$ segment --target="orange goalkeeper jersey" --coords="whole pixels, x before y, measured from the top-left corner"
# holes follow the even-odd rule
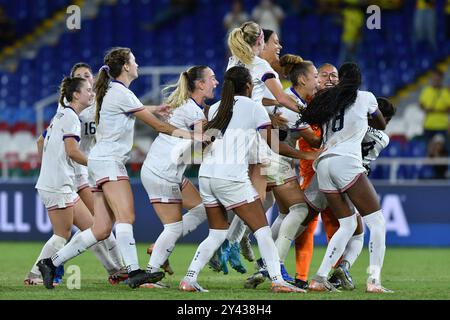
[[[314,171],[312,167],[313,161],[314,160],[305,160],[301,159],[300,162],[300,175],[301,175],[303,179],[301,184],[301,188],[302,190],[306,189],[310,182],[315,172]],[[302,151],[312,151],[317,150],[316,148],[312,148],[303,138],[298,139],[299,149]],[[321,137],[321,130],[320,126],[317,126],[313,125],[311,127],[317,136]]]

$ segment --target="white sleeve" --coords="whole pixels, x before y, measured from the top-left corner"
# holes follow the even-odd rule
[[[79,143],[80,139],[81,129],[79,118],[74,114],[65,113],[61,119],[62,128],[63,136],[63,140],[67,138],[75,138]]]
[[[263,128],[271,124],[271,121],[269,116],[266,110],[260,106],[259,106],[255,104],[254,109],[254,113],[253,117],[254,121],[254,128],[257,129]]]
[[[256,64],[254,71],[253,77],[257,79],[259,79],[264,82],[268,77],[272,75],[276,77],[277,74],[269,64],[269,63],[264,60],[260,60],[258,64]]]
[[[119,105],[121,111],[129,115],[135,112],[140,111],[144,109],[142,102],[130,91],[125,93],[125,94],[121,96],[120,101],[118,101]]]
[[[378,104],[376,98],[373,94],[374,93],[368,92],[367,97],[367,102],[368,112],[369,114],[373,114],[378,108]]]

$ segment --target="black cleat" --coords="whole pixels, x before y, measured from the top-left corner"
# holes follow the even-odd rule
[[[341,280],[333,273],[331,277],[327,280],[337,289],[339,289],[341,286]]]
[[[304,290],[307,290],[309,287],[308,282],[300,279],[298,279],[296,277],[295,282],[295,286]]]
[[[139,269],[140,270],[133,271],[129,273],[128,281],[128,285],[132,288],[136,288],[145,283],[154,283],[159,281],[164,278],[165,274],[164,272],[160,272],[148,273],[144,271]]]
[[[333,275],[331,276],[337,277],[335,278],[339,280],[341,287],[345,290],[354,290],[355,288],[352,278],[348,270],[345,265],[346,264],[341,263],[334,271]]]
[[[54,289],[53,280],[55,276],[56,271],[56,267],[54,266],[52,261],[51,258],[41,259],[37,264],[37,265],[42,275],[44,286],[48,289]]]

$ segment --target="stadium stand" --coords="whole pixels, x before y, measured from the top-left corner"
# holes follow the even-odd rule
[[[31,174],[35,165],[29,165],[36,160],[34,153],[34,136],[36,132],[36,117],[33,107],[35,102],[56,92],[61,79],[76,61],[88,61],[96,71],[101,66],[103,54],[112,44],[131,47],[141,66],[209,64],[221,80],[226,64],[226,51],[223,40],[226,36],[221,19],[229,11],[231,2],[200,0],[193,13],[152,30],[145,24],[155,18],[155,13],[169,5],[169,0],[118,0],[114,1],[99,1],[98,14],[92,19],[82,19],[82,32],[70,31],[63,32],[55,44],[41,47],[33,59],[21,58],[14,72],[0,71],[0,137],[3,143],[0,149],[0,156],[7,161],[10,174]],[[390,97],[428,71],[450,55],[450,43],[445,41],[443,6],[445,1],[438,1],[438,43],[443,44],[438,52],[433,53],[424,46],[419,46],[415,53],[412,44],[412,33],[414,1],[404,1],[402,8],[383,13],[382,20],[383,27],[379,30],[363,29],[361,49],[357,58],[364,76],[362,89],[367,89],[378,95]],[[340,41],[341,27],[336,22],[336,16],[331,14],[318,15],[312,10],[300,15],[287,15],[282,24],[283,53],[293,52],[313,61],[317,65],[326,62],[337,63]],[[35,0],[30,7],[28,0],[14,1],[0,1],[9,16],[19,22],[19,34],[24,36],[56,11],[73,2],[65,0],[49,1]],[[390,146],[382,153],[382,157],[409,157],[426,156],[426,148],[420,140],[400,141],[392,140]],[[404,116],[393,120],[391,128],[406,128],[399,133],[410,139],[421,134],[417,125],[423,115],[419,109],[407,108]],[[425,166],[400,166],[397,174],[399,178],[412,179],[427,175],[429,171]],[[139,97],[151,89],[151,79],[144,77],[132,84],[132,89]],[[389,176],[389,168],[385,165],[373,167],[372,178],[385,178]],[[257,4],[257,0],[245,0],[244,7],[248,13]],[[45,108],[44,121],[48,123],[54,113],[54,108]],[[314,9],[315,1],[302,1],[305,5]],[[127,22],[121,25],[109,23],[118,19]],[[15,151],[16,142],[21,147]],[[171,79],[163,77],[162,82]],[[67,50],[76,47],[80,50]]]

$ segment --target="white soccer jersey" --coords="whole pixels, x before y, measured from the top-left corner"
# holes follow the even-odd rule
[[[276,112],[281,112],[281,115],[288,120],[288,126],[289,130],[288,135],[285,141],[292,147],[296,148],[297,141],[300,137],[300,131],[306,129],[310,127],[307,123],[299,121],[299,113],[293,111],[285,107],[280,107],[276,109]],[[307,104],[298,94],[293,87],[284,89],[285,93],[294,98],[297,104],[306,108]]]
[[[95,120],[96,110],[96,106],[97,105],[93,104],[82,111],[79,116],[81,123],[81,134],[80,149],[86,156],[89,155],[90,151],[95,144],[96,126]]]
[[[71,107],[66,107],[57,113],[53,118],[48,128],[45,136],[40,174],[35,188],[51,192],[64,193],[76,192],[74,185],[74,162],[66,155],[64,140],[68,138],[74,138],[80,141],[80,130],[81,130],[79,117]]]
[[[389,143],[389,137],[387,134],[380,130],[375,129],[369,126],[361,144],[362,152],[363,166],[367,166],[371,164],[369,163],[377,159],[380,153]]]
[[[376,98],[371,92],[363,91],[358,91],[356,100],[353,105],[349,106],[344,112],[337,115],[327,123],[323,125],[323,143],[326,149],[319,157],[316,161],[326,155],[343,155],[356,158],[362,160],[361,149],[361,143],[367,131],[368,125],[368,114],[372,114],[377,110],[378,106]]]
[[[133,142],[135,118],[133,113],[144,109],[143,105],[130,89],[118,81],[113,80],[110,84],[107,92],[103,100],[100,112],[100,119],[97,128],[96,138],[97,142],[91,150],[89,155],[89,159],[94,160],[115,160],[124,163],[129,159],[129,155],[132,148]]]
[[[266,90],[270,92],[267,88],[264,82],[268,76],[274,75],[279,80],[279,75],[270,65],[267,61],[256,56],[254,58],[250,65],[245,65],[234,56],[229,58],[227,70],[235,66],[243,66],[249,69],[250,73],[252,77],[253,84],[252,99],[258,104],[262,106],[262,100],[265,96],[267,98],[271,97],[266,93]],[[272,94],[272,99],[276,99],[273,96]]]
[[[80,150],[87,156],[95,143],[96,126],[95,122],[96,108],[95,103],[85,109],[79,114],[79,118],[81,123]],[[56,114],[57,113],[62,111],[64,108],[59,102]],[[66,100],[65,103],[69,103]]]
[[[152,144],[145,161],[143,165],[159,176],[176,183],[181,183],[186,166],[191,162],[191,147],[194,141],[175,137],[160,133]],[[176,108],[172,114],[168,122],[175,127],[188,131],[192,131],[196,123],[206,120],[202,106],[198,105],[191,97],[184,104]]]
[[[292,130],[301,130],[305,129],[309,127],[309,124],[308,124],[304,122],[299,122],[299,113],[293,111],[288,108],[284,107],[282,107],[277,109],[277,112],[281,112],[283,117],[287,119],[288,121],[288,127]],[[294,98],[297,104],[303,107],[307,107],[307,104],[300,96],[295,90],[293,87],[289,87],[284,90],[285,93],[290,96]]]
[[[224,135],[216,139],[205,153],[199,172],[199,177],[207,177],[235,181],[248,181],[248,171],[249,157],[251,148],[256,142],[258,128],[270,125],[270,119],[266,111],[257,104],[250,98],[242,96],[235,96],[235,102],[233,108],[233,114]],[[220,101],[211,106],[207,119],[212,120],[217,112]]]

